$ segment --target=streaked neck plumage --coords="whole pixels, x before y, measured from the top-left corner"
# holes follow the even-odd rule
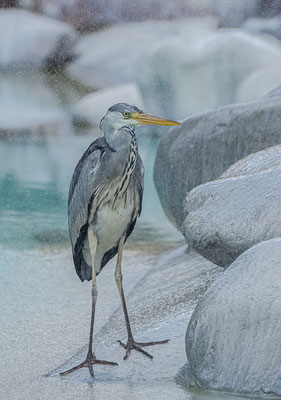
[[[124,126],[117,131],[111,130],[111,133],[109,130],[103,131],[106,140],[111,150],[113,151],[112,156],[107,162],[109,163],[113,163],[111,176],[114,176],[114,180],[111,181],[111,186],[114,191],[112,202],[112,207],[115,207],[117,200],[124,198],[127,202],[127,190],[136,166],[138,154],[137,139],[135,133],[134,125],[127,125],[129,126]]]

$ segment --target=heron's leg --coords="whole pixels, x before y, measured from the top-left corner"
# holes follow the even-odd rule
[[[97,240],[93,233],[91,229],[89,227],[88,232],[88,238],[91,255],[92,265],[92,287],[91,291],[92,297],[92,305],[91,318],[90,327],[89,342],[87,358],[93,356],[92,346],[93,342],[93,334],[94,322],[96,303],[98,293],[96,281],[95,260],[96,251],[97,247]]]
[[[154,357],[142,349],[142,347],[147,346],[160,344],[164,344],[169,342],[169,340],[166,340],[154,342],[141,343],[134,340],[130,324],[124,293],[122,281],[123,278],[121,269],[122,265],[122,259],[123,249],[125,238],[124,236],[120,241],[118,247],[118,253],[115,274],[115,278],[116,282],[119,292],[120,296],[126,324],[128,337],[126,345],[119,340],[120,345],[126,349],[126,353],[124,357],[124,361],[128,358],[132,349],[134,349],[142,353],[151,359]]]
[[[87,367],[89,370],[92,377],[94,377],[93,369],[92,364],[98,364],[112,365],[114,366],[119,364],[103,360],[97,360],[94,354],[92,349],[93,341],[93,330],[94,326],[95,310],[98,291],[96,282],[95,259],[96,252],[97,246],[97,240],[91,229],[89,227],[88,232],[88,239],[90,248],[92,264],[92,306],[90,328],[89,341],[88,352],[85,361],[78,365],[66,371],[61,373],[61,375],[65,375],[75,371],[83,367]]]

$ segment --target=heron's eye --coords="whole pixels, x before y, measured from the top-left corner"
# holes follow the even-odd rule
[[[130,117],[130,113],[128,112],[123,112],[123,116],[126,118],[129,118]]]

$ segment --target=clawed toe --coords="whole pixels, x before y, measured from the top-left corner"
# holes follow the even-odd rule
[[[125,352],[124,360],[127,360],[130,354],[132,349],[136,350],[140,352],[146,356],[151,359],[153,359],[153,356],[144,350],[143,351],[142,347],[147,346],[162,344],[168,343],[169,341],[169,339],[167,340],[152,342],[143,343],[139,342],[135,342],[134,339],[128,339],[127,343],[125,344],[119,340],[119,344],[126,349],[126,354]]]
[[[136,344],[143,347],[146,346],[159,345],[168,343],[171,340],[169,339],[161,341],[149,342],[136,342]]]
[[[113,362],[102,360],[98,360],[93,356],[87,356],[86,360],[80,364],[66,371],[60,373],[61,376],[63,376],[71,373],[75,371],[84,367],[88,368],[90,373],[93,378],[94,376],[94,374],[92,365],[95,364],[109,365],[113,366],[117,366],[119,364],[115,362]]]

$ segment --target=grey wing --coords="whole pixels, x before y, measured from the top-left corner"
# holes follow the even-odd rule
[[[71,181],[68,198],[68,223],[74,263],[77,274],[81,280],[85,280],[85,273],[87,276],[88,267],[84,259],[82,251],[84,240],[87,234],[90,208],[94,198],[95,188],[95,184],[94,173],[96,168],[107,145],[104,138],[100,137],[93,142],[85,152],[75,168]]]
[[[142,202],[144,186],[144,167],[140,156],[138,153],[137,157],[137,161],[133,176],[133,183],[135,186],[135,188],[137,196],[138,205],[138,209],[136,217],[140,216],[142,208]]]

